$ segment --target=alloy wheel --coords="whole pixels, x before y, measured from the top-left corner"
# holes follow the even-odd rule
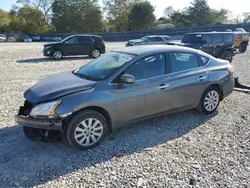
[[[206,110],[210,112],[216,109],[219,103],[219,95],[217,91],[212,90],[212,91],[209,92],[206,96],[204,100],[204,106]]]
[[[99,50],[95,49],[97,50],[93,50],[92,55],[95,59],[96,58],[100,56],[100,54]]]
[[[93,145],[98,142],[101,138],[103,134],[104,130],[103,124],[98,120],[94,118],[89,118],[82,121],[82,122],[78,124],[74,132],[74,137],[77,143],[81,145],[82,146],[87,147]]]

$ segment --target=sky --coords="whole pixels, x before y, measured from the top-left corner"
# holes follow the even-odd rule
[[[235,16],[240,15],[244,12],[250,12],[250,0],[239,0],[235,1],[233,0],[208,0],[208,3],[211,8],[215,9],[219,9],[224,8],[230,10],[234,15]],[[168,0],[149,0],[154,7],[155,5],[155,14],[157,18],[163,16],[163,12],[166,7],[171,6],[176,10],[182,10],[184,7],[189,6],[190,2],[192,2],[192,0],[172,0],[174,1]],[[0,0],[0,8],[6,10],[6,11],[10,9],[12,4],[15,4],[16,0]]]

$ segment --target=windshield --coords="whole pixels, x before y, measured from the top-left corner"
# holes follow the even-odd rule
[[[149,39],[149,37],[144,37],[142,38],[141,39],[141,40],[146,41],[150,40]]]
[[[123,65],[135,57],[135,55],[128,54],[117,52],[110,52],[93,61],[87,64],[79,69],[75,70],[73,73],[80,76],[90,80],[94,80],[97,81],[102,80],[113,74],[116,71]]]
[[[187,34],[185,35],[184,35],[183,39],[181,41],[182,43],[186,43],[197,44],[199,43],[202,36],[203,35],[193,34]]]
[[[69,36],[67,37],[62,40],[61,41],[61,42],[65,42],[66,41],[73,36]]]

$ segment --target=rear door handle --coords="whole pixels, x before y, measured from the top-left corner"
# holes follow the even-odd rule
[[[169,87],[169,85],[161,84],[163,85],[161,85],[156,89],[160,89],[163,90]]]
[[[206,79],[206,76],[200,76],[198,79],[198,81],[202,81]]]

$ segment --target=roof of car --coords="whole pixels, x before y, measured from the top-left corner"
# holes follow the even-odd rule
[[[212,32],[196,32],[186,33],[189,34],[233,34],[233,32],[220,32],[214,31]]]
[[[120,52],[137,55],[148,55],[152,54],[165,52],[172,51],[190,52],[191,53],[200,53],[200,51],[196,50],[191,48],[178,46],[168,45],[150,45],[146,46],[138,46],[128,47],[121,50],[115,50],[113,51]]]
[[[76,34],[74,35],[70,35],[73,36],[82,36],[95,37],[102,37],[97,35],[93,35],[81,34]]]
[[[145,36],[148,37],[170,37],[167,35],[147,35],[149,36]]]

